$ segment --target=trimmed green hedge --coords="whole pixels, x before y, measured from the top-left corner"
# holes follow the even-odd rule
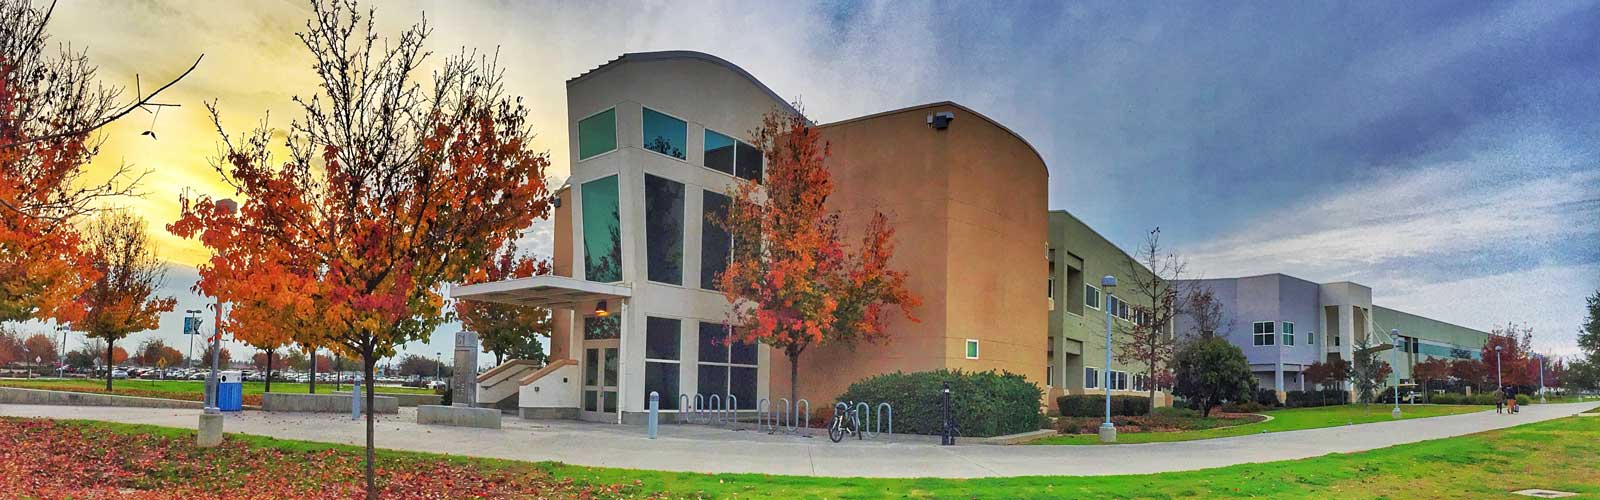
[[[909,373],[898,372],[870,377],[853,383],[838,399],[842,401],[869,403],[876,410],[878,403],[887,402],[892,405],[895,433],[938,435],[942,433],[940,400],[942,384],[948,382],[951,389],[952,411],[962,436],[987,437],[1034,431],[1041,428],[1039,405],[1044,390],[1020,375],[1009,373],[938,370],[934,371]]]
[[[1105,415],[1105,395],[1065,395],[1057,398],[1057,403],[1061,416],[1072,417],[1099,417]],[[1149,414],[1151,403],[1150,398],[1141,396],[1114,395],[1111,399],[1111,412],[1113,416],[1144,416]]]
[[[1293,408],[1306,407],[1314,407],[1346,404],[1348,397],[1346,391],[1338,389],[1324,389],[1311,391],[1287,391],[1286,396],[1286,406]]]
[[[1490,393],[1481,393],[1470,395],[1453,393],[1433,394],[1429,402],[1433,404],[1454,405],[1497,405],[1504,401],[1497,391]],[[1519,394],[1517,398],[1520,404],[1531,404],[1531,398]]]

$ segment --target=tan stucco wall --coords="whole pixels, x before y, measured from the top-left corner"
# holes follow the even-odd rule
[[[573,237],[571,212],[575,209],[571,188],[558,192],[559,205],[554,211],[554,222],[552,260],[552,273],[559,276],[573,277]],[[554,332],[549,340],[549,358],[553,360],[564,359],[571,359],[568,335],[571,322],[571,314],[569,310],[552,310]]]
[[[800,358],[800,396],[820,405],[833,399],[854,381],[875,374],[945,368],[979,371],[995,369],[1022,374],[1043,386],[1047,329],[1046,301],[1047,171],[1040,157],[1019,138],[968,109],[949,103],[940,103],[820,126],[834,153],[829,162],[836,186],[829,207],[841,211],[851,241],[856,241],[874,210],[885,212],[896,231],[896,250],[892,265],[909,273],[908,287],[924,300],[915,314],[921,323],[911,323],[896,316],[890,323],[888,341],[878,345],[827,345],[814,347]],[[780,352],[773,352],[772,394],[788,396],[789,365]],[[927,114],[953,112],[957,118],[947,130],[936,130],[925,123]],[[980,359],[968,360],[964,355],[966,338],[980,340]]]

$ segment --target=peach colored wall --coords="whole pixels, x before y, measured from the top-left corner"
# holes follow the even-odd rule
[[[853,242],[875,209],[888,215],[897,233],[893,266],[909,273],[908,286],[924,300],[915,314],[921,323],[892,319],[886,343],[814,346],[800,357],[800,396],[823,408],[853,381],[881,373],[949,368],[976,371],[995,369],[1022,374],[1043,386],[1047,332],[1045,282],[1047,278],[1047,171],[1033,150],[1010,133],[965,108],[949,103],[941,103],[819,126],[833,148],[830,163],[836,190],[827,203],[840,212]],[[771,386],[774,396],[788,397],[790,367],[781,352],[773,351]],[[957,116],[949,129],[937,131],[925,123],[928,113],[950,111]],[[964,359],[965,339],[980,340],[979,360]]]

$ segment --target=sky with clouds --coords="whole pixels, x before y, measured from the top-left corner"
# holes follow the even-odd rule
[[[1584,296],[1600,287],[1600,53],[1600,6],[1593,2],[949,2],[390,2],[379,3],[378,26],[391,35],[426,12],[434,52],[499,50],[510,91],[527,98],[539,148],[552,151],[556,179],[567,173],[564,81],[625,52],[697,49],[741,66],[782,95],[802,100],[813,118],[824,122],[939,100],[955,100],[1004,123],[1037,146],[1050,167],[1050,208],[1070,210],[1116,243],[1132,248],[1153,226],[1206,278],[1281,272],[1316,281],[1352,280],[1371,286],[1379,304],[1484,330],[1513,320],[1535,327],[1540,350],[1571,354]],[[309,17],[306,3],[272,0],[254,2],[62,0],[50,30],[55,40],[86,51],[109,83],[165,80],[205,53],[201,67],[162,100],[182,104],[153,123],[159,140],[140,136],[149,118],[127,120],[110,129],[98,172],[124,162],[152,170],[139,198],[117,202],[148,217],[173,265],[167,286],[180,296],[180,312],[204,301],[186,292],[206,251],[160,230],[175,215],[181,190],[224,194],[206,160],[216,153],[216,136],[200,104],[215,98],[230,131],[252,127],[270,110],[275,124],[288,122],[292,96],[313,91],[308,57],[293,35]],[[436,335],[431,343],[405,346],[409,353],[449,352],[449,335]],[[181,345],[179,312],[170,314],[157,334]],[[548,226],[531,230],[524,247],[548,252]]]

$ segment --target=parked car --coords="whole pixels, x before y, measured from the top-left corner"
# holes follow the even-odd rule
[[[113,379],[127,379],[129,376],[128,372],[124,370],[119,369],[112,371],[111,375]]]

